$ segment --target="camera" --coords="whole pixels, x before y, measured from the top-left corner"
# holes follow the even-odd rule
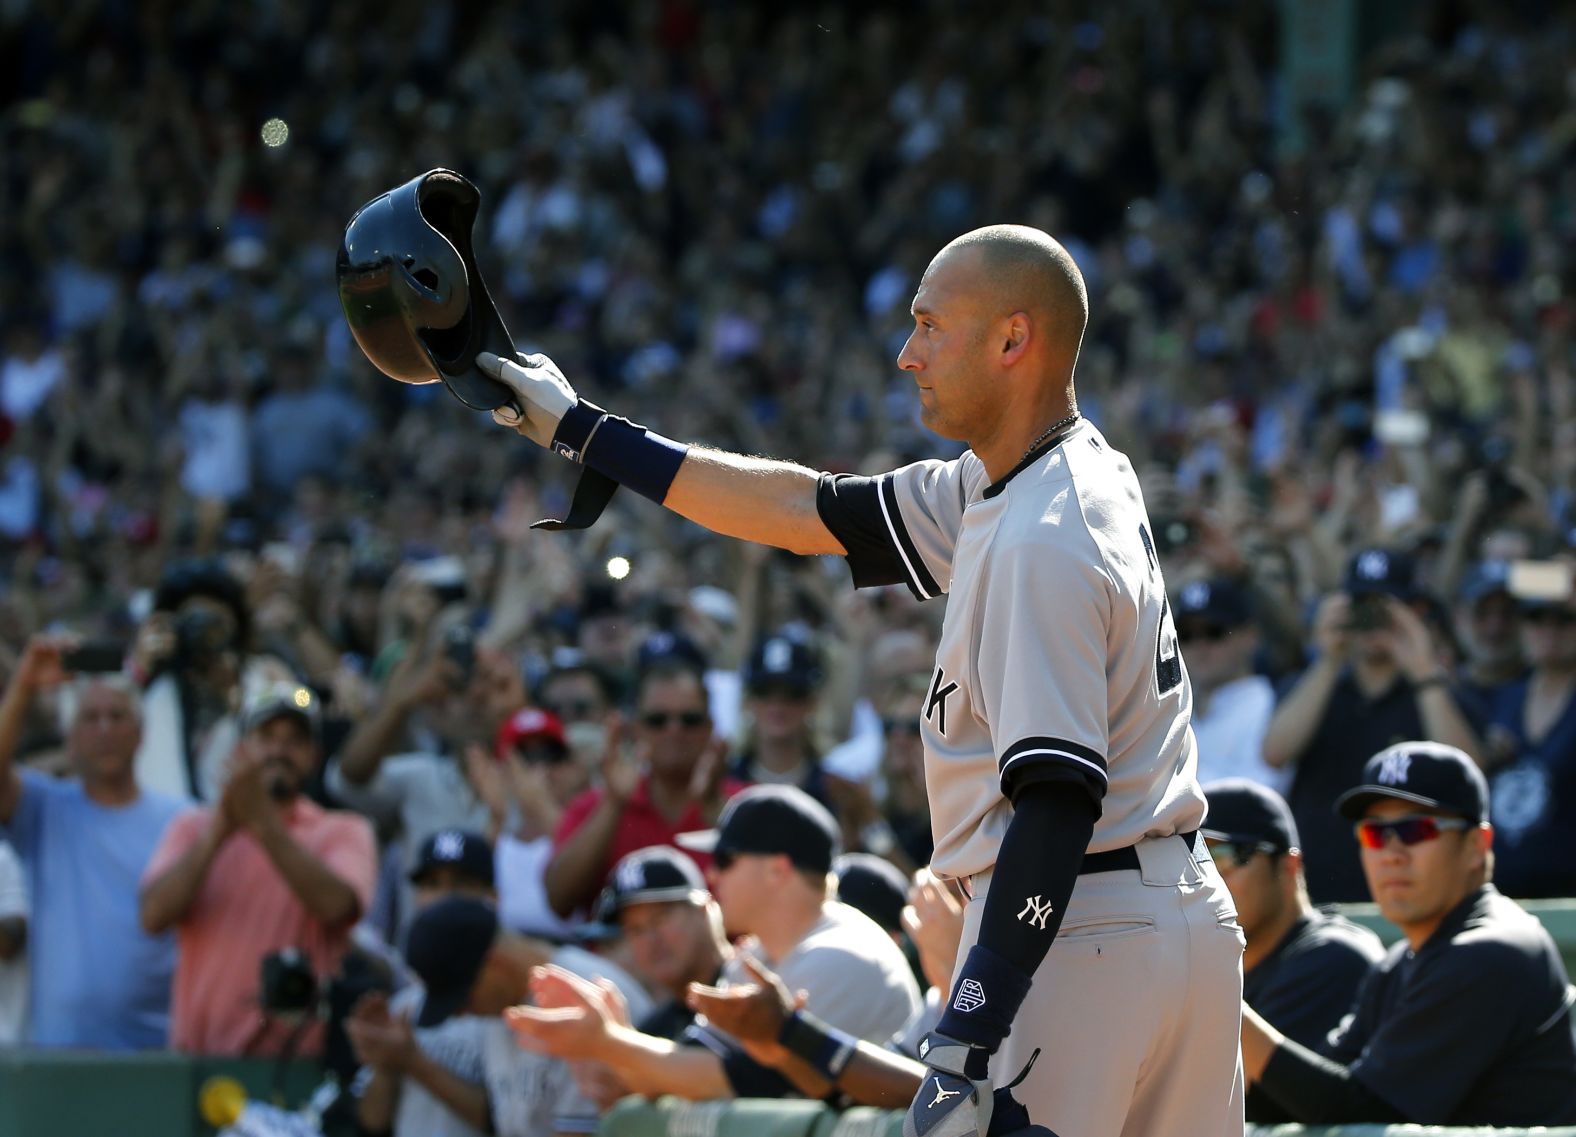
[[[296,948],[287,948],[265,955],[261,962],[260,1002],[263,1010],[273,1015],[285,1017],[295,1016],[304,1017],[316,1015],[318,1003],[318,983],[309,961],[303,952]]]
[[[475,664],[475,634],[468,625],[462,623],[451,626],[443,635],[443,650],[446,658],[456,665],[459,671],[458,685],[462,687],[468,684],[473,676]]]
[[[1378,593],[1365,593],[1352,598],[1347,628],[1354,631],[1370,631],[1388,627],[1391,622],[1385,595]]]

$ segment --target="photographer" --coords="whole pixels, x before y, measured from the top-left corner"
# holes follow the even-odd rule
[[[217,798],[226,760],[240,735],[235,713],[246,693],[272,682],[289,682],[294,678],[282,661],[249,652],[252,623],[242,584],[218,561],[196,560],[175,563],[165,570],[154,597],[154,609],[140,628],[132,652],[132,669],[145,685],[143,735],[136,759],[139,782],[161,793],[209,802]]]
[[[1361,869],[1342,821],[1330,811],[1330,801],[1358,777],[1363,759],[1399,738],[1419,738],[1455,746],[1481,761],[1484,753],[1477,731],[1452,690],[1454,681],[1417,606],[1425,597],[1416,589],[1412,560],[1402,553],[1372,548],[1359,551],[1348,565],[1344,591],[1325,596],[1316,614],[1313,633],[1319,654],[1278,702],[1264,738],[1264,757],[1270,767],[1294,769],[1288,800],[1301,834],[1309,891],[1315,903],[1359,901],[1366,897]]]
[[[144,874],[139,901],[142,926],[151,933],[175,928],[179,947],[169,1045],[185,1052],[225,1055],[321,1052],[324,1031],[314,1023],[295,1039],[285,1025],[267,1018],[260,995],[260,966],[265,956],[298,948],[317,978],[334,972],[348,945],[352,926],[369,904],[376,874],[376,847],[370,825],[352,813],[324,810],[303,795],[320,762],[318,702],[308,689],[285,685],[265,690],[244,710],[243,731],[218,803],[183,814],[171,823]]]

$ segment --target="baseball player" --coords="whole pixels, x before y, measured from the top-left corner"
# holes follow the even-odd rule
[[[1237,1050],[1242,940],[1228,892],[1196,837],[1204,812],[1189,721],[1191,695],[1139,486],[1130,464],[1077,411],[1073,373],[1088,313],[1084,281],[1067,252],[1043,231],[995,225],[955,238],[928,265],[912,305],[914,327],[897,361],[915,380],[925,425],[970,447],[955,461],[926,460],[876,477],[821,474],[793,464],[676,443],[582,400],[546,356],[478,357],[479,368],[512,388],[520,407],[493,411],[495,420],[712,530],[801,553],[845,555],[857,587],[903,582],[921,599],[950,596],[922,720],[938,874],[961,879],[972,898],[947,1009],[919,1052],[929,1071],[911,1105],[907,1133],[988,1134],[997,1088],[1022,1075],[1015,1092],[1033,1124],[1070,1137],[1152,1134],[1215,1137],[1242,1133],[1242,1082]],[[827,1044],[820,1058],[831,1073],[847,1048]]]

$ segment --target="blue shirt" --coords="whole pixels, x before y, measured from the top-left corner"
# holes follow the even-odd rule
[[[1495,883],[1504,894],[1517,897],[1555,897],[1571,895],[1576,888],[1576,843],[1571,836],[1571,827],[1576,818],[1576,698],[1570,699],[1546,734],[1535,742],[1525,736],[1524,717],[1531,681],[1529,677],[1507,685],[1499,691],[1493,712],[1493,722],[1507,731],[1514,744],[1514,756],[1490,775],[1490,802],[1494,829]]]
[[[26,869],[33,908],[28,939],[32,980],[30,1038],[33,1045],[117,1050],[163,1048],[167,1041],[170,988],[175,962],[175,942],[172,934],[151,937],[142,931],[138,916],[138,891],[142,873],[167,823],[187,805],[177,798],[146,791],[128,805],[108,808],[89,799],[77,781],[61,781],[26,769],[20,772],[22,792],[7,832]]]

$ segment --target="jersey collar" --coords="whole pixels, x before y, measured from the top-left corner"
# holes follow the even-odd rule
[[[982,495],[983,499],[989,499],[998,495],[1005,489],[1008,482],[1020,473],[1034,465],[1047,454],[1078,432],[1086,419],[1080,418],[1060,433],[1046,440],[1033,450],[1026,454],[1022,460],[998,480],[987,486]]]

